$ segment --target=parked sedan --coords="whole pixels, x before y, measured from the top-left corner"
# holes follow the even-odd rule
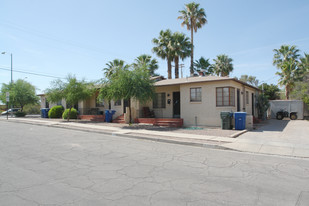
[[[12,111],[10,108],[9,110],[2,112],[1,115],[4,115],[11,114],[11,110]],[[19,108],[13,108],[13,114],[14,114],[21,109]]]

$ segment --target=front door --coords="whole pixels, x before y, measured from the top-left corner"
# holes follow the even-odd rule
[[[255,103],[254,98],[254,94],[252,92],[252,114],[254,117],[254,109]]]
[[[180,118],[180,92],[173,92],[173,118]]]
[[[124,112],[122,113],[126,113],[126,107],[130,106],[129,105],[129,103],[130,99],[124,99],[123,102],[123,110]]]
[[[241,90],[237,89],[237,112],[241,111],[240,110],[240,91]]]

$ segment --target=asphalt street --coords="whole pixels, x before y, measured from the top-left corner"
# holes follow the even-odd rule
[[[309,160],[305,158],[295,158],[254,154],[181,145],[88,132],[19,123],[0,121],[0,205],[124,205],[224,205],[309,205]]]

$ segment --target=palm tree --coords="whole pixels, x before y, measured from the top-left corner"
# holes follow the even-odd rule
[[[217,59],[213,59],[214,62],[216,62],[212,65],[211,66],[212,69],[214,69],[215,74],[219,76],[220,75],[221,77],[228,76],[230,72],[232,72],[234,68],[233,67],[232,61],[233,61],[231,57],[230,59],[227,55],[223,54],[217,56]]]
[[[253,86],[258,87],[259,85],[259,81],[255,76],[241,75],[241,76],[239,80],[249,84]]]
[[[290,94],[291,91],[295,84],[295,81],[299,80],[299,70],[297,67],[297,63],[295,59],[289,59],[288,61],[284,61],[281,65],[281,72],[277,72],[276,74],[280,76],[279,83],[281,86],[285,86],[285,91],[286,99],[289,100]]]
[[[154,58],[152,58],[152,56],[144,54],[141,55],[135,59],[135,63],[133,63],[133,67],[136,68],[138,68],[144,65],[145,65],[147,69],[148,69],[151,76],[157,76],[159,75],[155,73],[155,69],[156,71],[158,68],[158,61]]]
[[[272,50],[275,52],[273,60],[273,65],[274,65],[279,69],[282,71],[280,72],[275,73],[280,76],[279,83],[279,84],[284,85],[285,85],[286,95],[286,99],[289,99],[290,93],[294,84],[293,82],[297,79],[300,74],[299,73],[300,70],[297,68],[298,64],[297,62],[299,58],[299,50],[295,45],[291,46],[287,45],[283,45],[278,49],[277,49]]]
[[[291,59],[297,60],[298,59],[300,55],[299,54],[299,50],[295,45],[291,46],[287,45],[283,45],[279,48],[281,49],[274,49],[273,51],[275,52],[273,60],[273,64],[275,67],[276,65],[278,69],[280,69],[282,64],[285,62],[289,61]]]
[[[113,61],[109,61],[106,65],[108,66],[102,70],[105,71],[104,74],[107,78],[111,77],[114,74],[121,69],[128,69],[129,67],[129,65],[125,64],[126,63],[122,60],[118,59],[114,59]]]
[[[172,52],[169,45],[171,44],[172,38],[172,34],[171,30],[167,29],[166,31],[161,30],[158,39],[155,38],[151,41],[157,46],[153,47],[152,51],[159,57],[165,60],[166,58],[167,62],[167,65],[168,79],[171,79],[172,77],[172,72],[171,74],[172,68],[172,67],[171,63],[173,59]]]
[[[301,58],[300,57],[299,68],[300,68],[305,72],[309,72],[309,55],[305,53],[304,54],[305,56]]]
[[[208,75],[209,75],[213,74],[213,69],[211,67],[211,63],[210,65],[209,59],[204,59],[206,58],[202,57],[200,59],[195,61],[194,64],[194,70],[200,73],[201,71],[203,74],[203,76]]]
[[[178,18],[184,21],[180,24],[183,26],[185,25],[187,26],[187,30],[190,30],[191,32],[191,55],[190,74],[193,75],[194,73],[193,64],[194,58],[193,45],[193,31],[196,32],[197,32],[197,30],[207,23],[206,15],[204,9],[199,7],[200,4],[193,2],[185,5],[185,9],[178,12],[181,14]]]
[[[175,67],[175,78],[179,78],[179,59],[180,59],[184,60],[185,58],[190,56],[191,50],[191,44],[189,39],[185,34],[177,32],[175,32],[172,36],[172,40],[170,45],[169,43],[169,47],[172,52],[172,56],[174,57]]]

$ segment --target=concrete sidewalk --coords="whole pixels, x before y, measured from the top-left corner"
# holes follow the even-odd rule
[[[289,120],[278,120],[270,119],[272,120],[267,120],[267,124],[261,127],[256,130],[248,132],[238,137],[236,141],[229,143],[223,145],[224,147],[237,150],[258,153],[289,156],[302,157],[309,158],[309,121],[303,120],[297,120],[293,121]]]
[[[248,152],[266,154],[309,158],[309,136],[309,121],[301,121],[303,120],[292,121],[282,120],[284,121],[272,120],[268,120],[266,125],[262,126],[256,130],[247,132],[241,131],[234,136],[241,135],[237,138],[223,137],[218,136],[202,135],[184,133],[180,133],[168,131],[158,131],[142,129],[135,129],[133,128],[127,129],[117,126],[110,126],[97,124],[89,122],[87,124],[78,122],[68,122],[61,120],[53,120],[37,118],[12,118],[7,121],[21,122],[24,123],[72,129],[116,135],[149,140],[181,144],[207,147],[225,149],[229,149]],[[1,118],[3,122],[8,120]]]

